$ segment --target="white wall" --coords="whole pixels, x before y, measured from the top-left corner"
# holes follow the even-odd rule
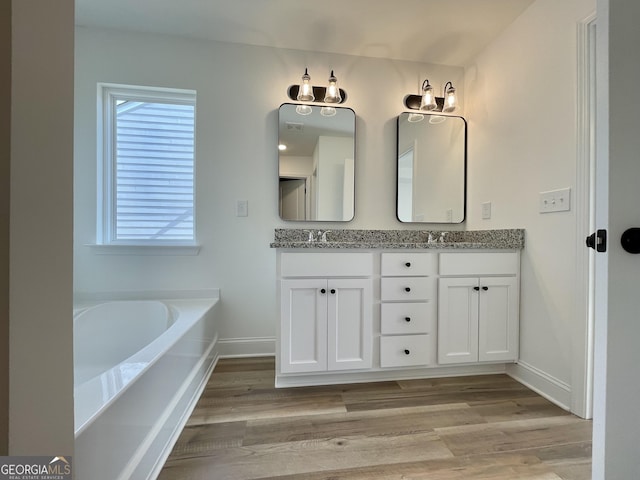
[[[343,217],[345,191],[344,187],[345,179],[345,164],[353,158],[354,146],[353,139],[345,137],[333,137],[320,135],[316,147],[318,155],[317,172],[317,189],[318,219],[327,219],[352,218],[352,214]],[[347,202],[350,207],[351,202]]]
[[[568,213],[538,214],[538,192],[567,187],[576,188],[576,65],[577,59],[576,24],[595,10],[595,0],[538,0],[466,68],[466,114],[469,124],[469,180],[468,229],[525,227],[526,245],[522,257],[521,328],[520,354],[522,362],[519,373],[539,381],[538,385],[568,407],[571,402],[572,370],[572,344],[586,319],[576,318],[576,251],[577,245],[575,207]],[[481,220],[481,202],[492,201],[492,219]]]
[[[290,156],[282,155],[280,158],[280,169],[279,167],[280,176],[285,177],[304,177],[312,175],[313,171],[313,160],[311,156]]]
[[[13,0],[12,5],[12,84],[10,194],[10,382],[9,454],[14,455],[73,455],[74,430],[73,422],[72,308],[73,130],[73,80],[74,0],[43,1],[39,0]]]
[[[406,62],[189,40],[169,37],[78,28],[76,38],[75,261],[74,282],[76,291],[163,289],[221,287],[221,339],[274,337],[276,316],[275,251],[269,248],[275,227],[307,227],[313,224],[281,222],[278,215],[277,112],[280,104],[288,101],[286,89],[299,80],[307,66],[315,85],[324,85],[331,69],[335,70],[340,86],[348,92],[346,105],[356,111],[356,212],[354,221],[346,224],[315,224],[319,228],[402,228],[395,215],[396,116],[404,109],[402,102],[405,94],[416,93],[427,75],[433,85],[441,85],[450,80],[457,86],[463,81],[463,69]],[[200,255],[192,257],[139,257],[95,255],[85,244],[95,243],[96,113],[96,82],[154,85],[197,90],[197,204],[198,240],[202,245]],[[235,218],[235,201],[239,199],[249,200],[249,217]]]

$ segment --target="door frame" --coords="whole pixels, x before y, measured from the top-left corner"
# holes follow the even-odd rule
[[[595,121],[596,75],[595,51],[596,45],[596,13],[594,12],[577,24],[577,111],[576,126],[577,158],[575,200],[576,210],[576,286],[576,322],[574,340],[572,347],[572,380],[571,411],[578,416],[589,419],[593,417],[593,400],[594,338],[595,252],[585,246],[585,237],[595,230],[595,145],[596,125]]]

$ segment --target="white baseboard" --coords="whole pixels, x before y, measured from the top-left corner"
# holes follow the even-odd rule
[[[268,356],[275,356],[275,337],[245,337],[243,338],[224,338],[219,340],[218,345],[218,350],[220,357],[224,358],[237,357]]]
[[[508,365],[506,369],[507,374],[516,380],[560,407],[571,412],[571,403],[572,397],[571,386],[561,381],[541,370],[520,360],[517,364]]]
[[[392,369],[372,369],[368,371],[345,373],[328,372],[308,374],[276,374],[276,388],[344,384],[391,381],[452,377],[476,375],[505,374],[505,364],[484,364],[480,365],[449,366],[432,368]]]

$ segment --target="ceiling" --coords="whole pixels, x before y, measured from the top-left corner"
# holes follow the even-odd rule
[[[221,0],[76,0],[76,25],[103,27],[134,31],[160,33],[244,44],[414,61],[447,65],[463,66],[488,44],[531,4],[533,0]]]

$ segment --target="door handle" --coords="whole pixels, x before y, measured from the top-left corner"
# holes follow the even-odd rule
[[[594,249],[598,252],[606,252],[607,246],[607,231],[603,229],[599,229],[594,233],[586,237],[586,246]]]
[[[621,238],[621,242],[623,249],[629,253],[636,254],[640,254],[640,228],[629,228],[623,233]]]

